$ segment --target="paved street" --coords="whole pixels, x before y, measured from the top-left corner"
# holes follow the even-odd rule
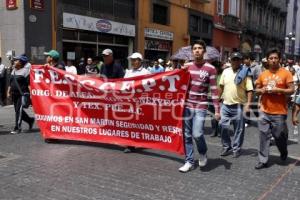
[[[122,148],[109,145],[66,141],[53,144],[45,144],[36,127],[34,132],[15,135],[8,134],[13,125],[13,107],[5,107],[0,109],[0,199],[7,200],[14,199],[31,200],[35,199],[40,200],[63,200],[68,199],[79,200],[101,199],[105,200],[116,199],[135,199],[139,200],[154,199],[160,200],[165,199],[175,200],[188,199],[239,199],[243,200],[258,199],[299,199],[300,193],[300,145],[292,142],[289,146],[289,157],[286,163],[281,162],[276,148],[272,146],[272,154],[269,168],[258,171],[254,169],[257,159],[256,149],[258,145],[258,135],[257,128],[251,127],[246,130],[244,149],[242,156],[237,159],[231,157],[221,158],[219,154],[221,150],[220,138],[211,138],[207,135],[209,151],[209,164],[201,172],[198,167],[192,172],[185,174],[179,173],[178,168],[183,164],[183,158],[176,155],[154,150],[140,150],[136,153],[124,154]],[[23,129],[27,128],[25,124]]]

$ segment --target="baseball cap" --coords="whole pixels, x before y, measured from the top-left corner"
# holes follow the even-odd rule
[[[44,56],[45,55],[52,57],[54,59],[58,60],[60,56],[60,54],[55,50],[51,50],[48,52],[44,52]]]
[[[105,49],[104,51],[103,49],[102,55],[108,55],[113,54],[113,51],[110,49]]]
[[[267,58],[263,58],[262,61],[262,62],[266,63],[267,62]]]
[[[158,61],[159,63],[163,63],[165,61],[163,59],[159,58]]]
[[[130,56],[127,58],[132,59],[138,59],[143,60],[143,58],[141,54],[137,52],[134,53]]]
[[[15,57],[14,56],[14,60],[18,60],[24,65],[28,62],[28,58],[26,56],[22,55],[19,56]]]
[[[231,59],[235,58],[242,59],[243,57],[241,53],[237,52],[233,52],[230,57]]]

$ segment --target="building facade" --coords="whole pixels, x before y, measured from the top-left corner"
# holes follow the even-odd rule
[[[241,44],[240,48],[242,52],[254,52],[256,55],[256,59],[259,60],[264,56],[266,50],[271,47],[279,47],[284,53],[285,41],[286,20],[287,10],[287,0],[245,0],[241,2],[241,19],[242,27]]]
[[[55,0],[51,1],[41,0],[38,1],[30,0],[15,1],[17,6],[12,9],[8,8],[7,0],[0,0],[1,17],[0,21],[1,35],[1,55],[4,56],[7,51],[13,49],[18,54],[26,53],[30,58],[32,63],[44,63],[45,59],[44,52],[53,49],[57,49],[62,55],[63,60],[69,59],[76,60],[82,57],[94,57],[101,54],[101,51],[106,48],[110,48],[115,52],[115,56],[122,64],[126,65],[128,54],[132,53],[134,48],[135,43],[136,29],[135,25],[136,17],[136,0],[113,0],[109,1],[103,0]],[[39,7],[33,7],[32,2],[40,2],[43,4]]]
[[[300,1],[298,0],[289,0],[288,3],[287,22],[286,28],[285,47],[285,52],[287,56],[294,58],[294,57],[298,59],[299,61],[300,55],[300,24],[296,22],[298,21],[299,23],[300,19],[300,13],[299,9],[300,5]]]
[[[137,33],[138,41],[138,46],[137,50],[143,54],[147,60],[156,60],[159,58],[166,60],[176,51],[181,47],[189,45],[191,41],[202,38],[210,45],[212,41],[212,10],[210,5],[210,1],[196,0],[145,0],[141,1],[138,1],[138,20],[137,25],[138,35]]]
[[[240,10],[241,0],[216,0],[214,7],[214,19],[213,42],[213,46],[217,48],[221,52],[221,61],[227,61],[231,53],[238,50],[240,45],[241,24],[240,21]]]
[[[16,54],[20,54],[25,52],[25,32],[24,19],[25,17],[24,6],[23,2],[16,4],[12,7],[8,8],[5,0],[0,0],[0,51],[2,59],[3,64],[7,66],[11,65],[10,64],[10,60],[6,59],[6,53],[9,51],[14,51],[15,53]]]
[[[127,66],[128,62],[127,58],[132,52],[137,51],[142,53],[147,60],[155,60],[159,58],[166,60],[176,51],[181,47],[189,45],[191,41],[198,39],[204,39],[209,45],[213,45],[213,16],[214,12],[213,1],[203,0],[91,0],[55,0],[51,1],[41,0],[37,1],[33,0],[11,0],[13,1],[0,0],[0,28],[1,26],[0,36],[1,52],[2,58],[8,50],[15,50],[16,54],[21,54],[25,53],[30,59],[32,63],[40,64],[45,62],[45,57],[43,53],[52,49],[57,49],[62,55],[64,61],[68,59],[76,61],[82,58],[99,56],[104,48],[111,48],[114,52],[114,56],[122,65]],[[16,2],[16,7],[9,7],[8,2]]]
[[[127,56],[133,52],[136,34],[136,29],[135,25],[136,17],[136,0],[113,0],[109,1],[105,0],[61,0],[57,1],[56,10],[56,22],[56,43],[57,49],[61,50],[64,59],[75,59],[99,56],[104,49],[109,48],[113,50],[115,59],[123,65],[127,65]]]

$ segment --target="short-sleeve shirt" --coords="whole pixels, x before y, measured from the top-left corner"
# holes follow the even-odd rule
[[[124,78],[134,77],[138,76],[151,74],[148,70],[142,67],[141,67],[137,69],[130,69],[126,70],[126,72],[124,76]]]
[[[223,86],[224,87],[222,96],[223,102],[223,104],[227,105],[242,104],[248,103],[247,102],[247,92],[253,90],[253,87],[252,78],[248,76],[239,84],[235,84],[234,80],[237,74],[237,70],[235,73],[231,67],[224,70],[221,76],[219,84]]]
[[[278,88],[286,89],[288,88],[288,84],[293,82],[293,77],[291,73],[283,68],[279,68],[277,72],[273,73],[268,70],[264,71],[259,77],[256,82],[258,88],[266,87],[269,88],[277,87]],[[287,113],[287,99],[285,94],[270,94],[266,93],[262,95],[261,100],[261,110],[266,113],[269,114],[286,115]]]

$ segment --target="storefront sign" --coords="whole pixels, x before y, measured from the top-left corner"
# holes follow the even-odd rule
[[[9,10],[17,9],[18,8],[17,4],[17,0],[6,0],[6,8]]]
[[[147,50],[151,50],[166,51],[170,51],[171,49],[171,42],[167,41],[157,40],[145,40],[145,49]]]
[[[75,60],[75,54],[76,56],[75,52],[67,52],[67,60]]]
[[[183,155],[184,151],[182,123],[183,109],[190,77],[189,73],[184,70],[178,70],[162,73],[136,77],[125,79],[108,79],[73,75],[53,67],[38,65],[33,65],[31,69],[30,80],[32,102],[36,120],[41,131],[42,136],[46,139],[54,139],[73,140],[97,142],[113,144],[124,146],[135,146],[137,147],[159,149],[176,153]],[[41,106],[42,101],[47,106]]]
[[[44,0],[30,0],[30,8],[38,10],[44,10],[45,7]]]
[[[145,31],[145,37],[152,38],[160,39],[165,40],[173,40],[173,36],[174,34],[172,32],[164,31],[156,29],[149,28],[145,28],[144,33]]]
[[[94,18],[86,16],[78,15],[67,13],[63,13],[63,27],[78,29],[91,31],[102,32],[106,33],[113,34],[128,36],[134,37],[135,35],[135,26],[130,24],[126,24],[112,21],[103,19]]]

